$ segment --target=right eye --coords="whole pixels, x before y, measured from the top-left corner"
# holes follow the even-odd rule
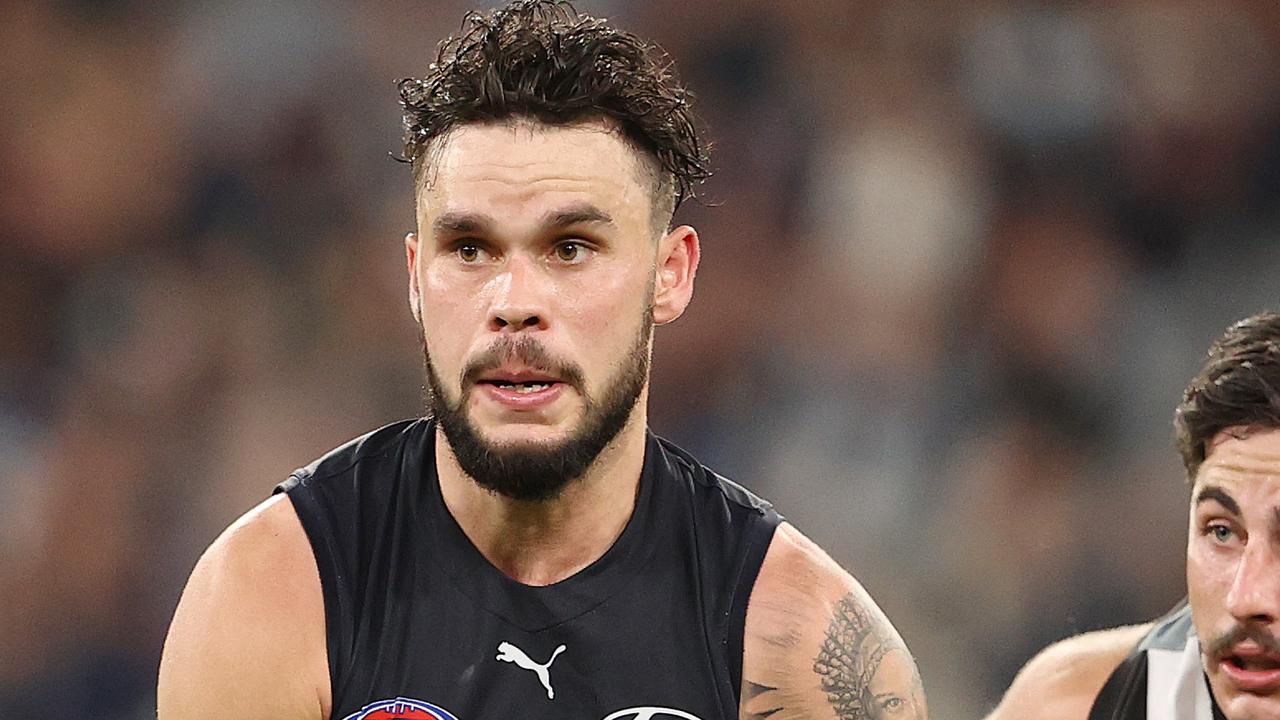
[[[1217,542],[1223,544],[1228,543],[1234,536],[1234,531],[1228,526],[1221,524],[1213,524],[1206,527],[1206,532]]]

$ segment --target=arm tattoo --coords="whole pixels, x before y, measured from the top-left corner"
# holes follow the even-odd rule
[[[924,718],[923,701],[919,678],[911,664],[910,671],[912,679],[908,687],[895,687],[891,680],[876,677],[891,653],[901,653],[906,660],[911,660],[904,645],[873,616],[849,593],[837,603],[822,646],[814,662],[813,670],[820,678],[821,686],[840,720],[879,720],[883,718]]]

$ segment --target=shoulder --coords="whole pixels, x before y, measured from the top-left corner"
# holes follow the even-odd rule
[[[1153,625],[1145,624],[1092,632],[1065,639],[1047,647],[1026,664],[1016,677],[999,705],[987,720],[1000,720],[1033,716],[1054,720],[1086,720],[1097,695],[1113,671],[1133,650]]]
[[[890,716],[912,719],[925,718],[928,712],[915,662],[893,626],[858,582],[814,543],[789,524],[783,523],[774,535],[748,603],[744,649],[741,718],[795,718],[826,717],[859,718]]]
[[[241,517],[216,539],[198,562],[181,597],[165,643],[160,669],[157,701],[159,719],[278,717],[317,718],[328,717],[328,678],[323,601],[316,568],[309,543],[287,496],[278,494]]]
[[[652,434],[650,439],[653,446],[659,449],[665,465],[673,473],[685,479],[694,493],[701,496],[704,501],[724,506],[730,513],[756,515],[778,518],[777,512],[770,503],[739,484],[703,464],[687,451],[667,440]]]
[[[320,479],[345,473],[361,463],[386,457],[397,453],[409,447],[422,448],[422,440],[434,431],[434,420],[427,418],[415,418],[392,423],[355,438],[326,453],[304,467],[294,472],[289,481],[283,484],[286,488],[304,479]]]

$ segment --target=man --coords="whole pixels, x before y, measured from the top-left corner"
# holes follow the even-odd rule
[[[470,14],[460,38],[445,42],[426,79],[402,81],[407,159],[413,162],[418,230],[405,239],[410,307],[423,337],[430,416],[381,428],[296,471],[275,496],[232,525],[199,560],[176,612],[159,672],[159,718],[506,719],[924,718],[927,710],[914,663],[893,628],[856,581],[766,504],[645,429],[652,327],[678,319],[690,300],[700,254],[695,230],[669,226],[674,209],[707,171],[683,91],[667,74],[668,61],[654,47],[555,1],[521,0],[487,15]]]
[[[1211,720],[1275,720],[1280,718],[1280,313],[1263,313],[1236,323],[1211,348],[1205,366],[1189,385],[1175,414],[1178,447],[1192,483],[1187,551],[1187,601],[1156,623],[1085,634],[1053,645],[1026,665],[991,718],[1072,718],[1096,720]]]

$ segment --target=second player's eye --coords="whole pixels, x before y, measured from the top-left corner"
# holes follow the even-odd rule
[[[1217,542],[1223,544],[1230,542],[1235,536],[1234,531],[1228,526],[1221,524],[1212,524],[1207,527],[1205,532]]]
[[[579,263],[585,260],[590,252],[588,248],[581,243],[575,242],[563,242],[555,246],[554,253],[557,260],[569,264],[574,264]]]

